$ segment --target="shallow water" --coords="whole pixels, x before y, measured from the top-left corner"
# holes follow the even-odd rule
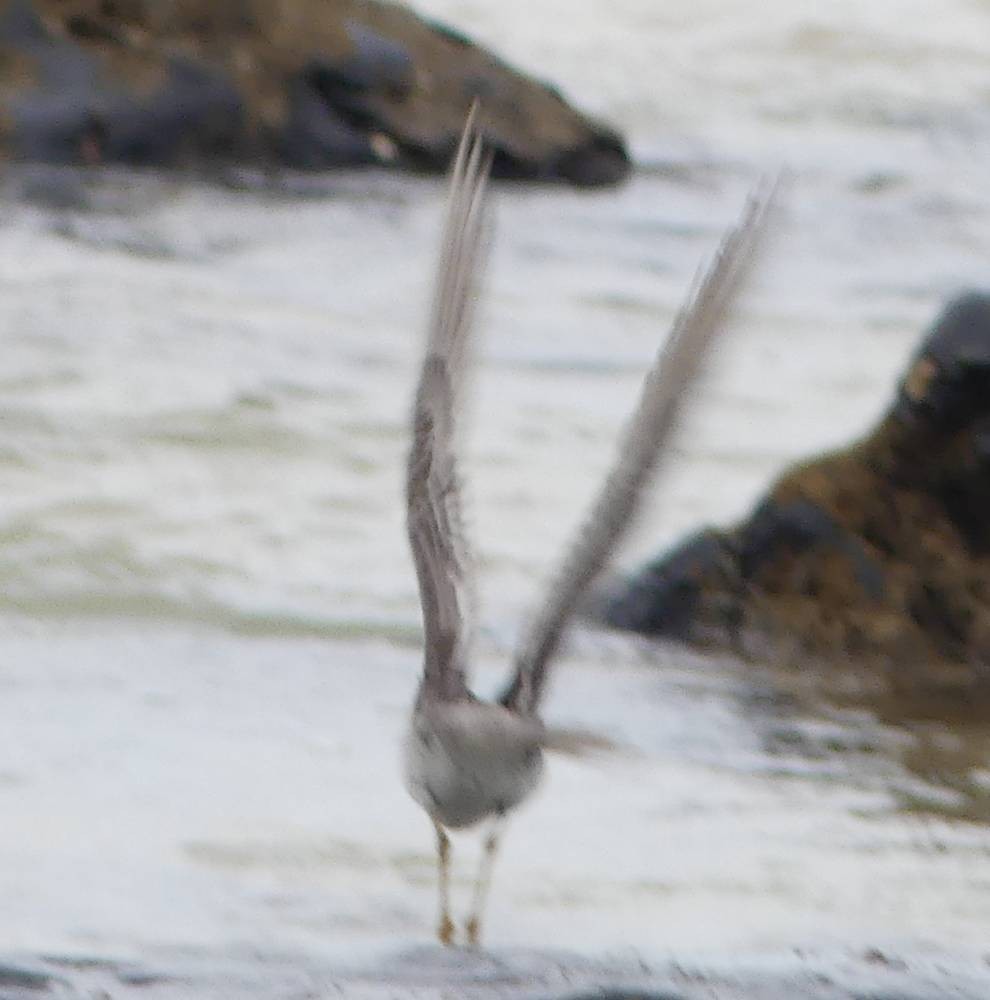
[[[133,175],[97,174],[84,179],[96,208],[83,213],[10,204],[0,227],[0,610],[0,899],[0,937],[8,950],[143,957],[182,948],[240,956],[260,952],[368,962],[429,940],[433,906],[432,836],[398,782],[396,744],[418,669],[418,604],[402,528],[401,479],[405,425],[444,193],[437,182],[372,174],[290,181],[294,194]],[[493,690],[519,625],[595,487],[644,371],[694,271],[764,169],[791,166],[776,229],[692,408],[641,526],[620,559],[629,566],[699,526],[738,518],[788,461],[851,440],[881,413],[920,333],[948,293],[987,281],[990,199],[978,165],[990,144],[986,3],[773,4],[747,10],[723,2],[539,7],[432,0],[429,5],[630,130],[641,168],[623,190],[599,193],[501,187],[465,460],[481,587],[480,689]],[[982,962],[990,919],[990,726],[981,717],[906,722],[897,705],[835,705],[765,671],[581,631],[560,666],[547,717],[591,728],[617,744],[611,755],[553,761],[546,789],[512,824],[496,877],[488,935],[491,943],[647,961],[821,952],[836,957],[881,950],[909,964]],[[477,845],[458,846],[460,907]]]

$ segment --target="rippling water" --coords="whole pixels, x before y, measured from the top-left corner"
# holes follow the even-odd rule
[[[108,173],[85,179],[96,209],[83,213],[9,204],[0,227],[0,607],[4,612],[0,654],[0,889],[3,937],[12,947],[121,953],[159,947],[270,947],[346,954],[426,940],[432,918],[431,838],[397,782],[394,746],[418,667],[418,605],[403,533],[400,488],[408,409],[444,195],[437,182],[374,174],[291,180],[282,191],[220,188],[184,180]],[[701,524],[736,519],[788,461],[851,440],[882,411],[909,352],[947,294],[988,280],[990,199],[982,165],[990,146],[987,2],[731,3],[501,3],[431,0],[420,7],[457,23],[629,130],[640,168],[623,190],[591,193],[518,186],[498,189],[497,236],[480,319],[479,359],[465,461],[482,596],[481,686],[491,689],[521,619],[583,511],[649,362],[693,273],[765,168],[791,168],[776,231],[686,420],[667,473],[622,561],[631,565]],[[990,923],[990,731],[980,719],[907,725],[874,706],[849,709],[773,695],[774,678],[621,639],[580,634],[560,671],[548,715],[605,732],[620,748],[605,759],[557,762],[547,789],[513,826],[492,903],[491,942],[665,955],[673,951],[884,947],[902,955],[981,955]]]

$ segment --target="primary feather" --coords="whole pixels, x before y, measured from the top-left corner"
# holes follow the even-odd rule
[[[686,388],[692,383],[753,253],[774,192],[774,184],[763,183],[750,196],[741,222],[726,234],[707,268],[699,272],[665,342],[643,384],[637,407],[620,444],[614,463],[591,508],[590,514],[563,560],[515,658],[513,677],[501,698],[502,704],[524,713],[535,713],[546,684],[549,664],[560,643],[567,622],[631,524],[642,493],[671,437]]]
[[[455,449],[455,417],[471,328],[474,296],[486,225],[486,186],[490,165],[471,111],[454,165],[426,348],[414,402],[413,437],[406,477],[407,529],[417,575],[423,614],[425,648],[424,685],[440,698],[451,699],[465,694],[470,630],[471,599],[470,560],[463,529]]]

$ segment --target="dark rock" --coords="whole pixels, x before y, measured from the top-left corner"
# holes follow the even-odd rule
[[[970,293],[958,298],[947,307],[929,334],[912,366],[900,386],[896,411],[901,421],[921,427],[928,425],[942,432],[957,430],[977,417],[985,422],[990,415],[986,402],[990,379],[990,294]]]
[[[801,554],[813,549],[820,553],[826,552],[847,559],[851,574],[869,599],[880,600],[884,591],[883,569],[878,561],[871,556],[861,540],[837,521],[832,514],[802,496],[788,502],[783,502],[770,498],[759,505],[749,520],[739,528],[735,540],[738,570],[745,582],[759,577],[761,570],[786,553]]]
[[[32,164],[27,166],[17,178],[17,191],[20,199],[46,208],[58,210],[84,210],[90,208],[92,200],[80,173],[71,169],[40,164]]]
[[[402,6],[377,0],[295,0],[289,17],[277,0],[187,0],[169,5],[146,0],[8,0],[0,15],[0,148],[9,158],[54,164],[119,163],[160,166],[206,163],[284,165],[309,169],[384,163],[432,172],[446,169],[468,109],[475,98],[482,100],[482,125],[495,149],[495,175],[591,186],[616,183],[628,175],[629,159],[620,136],[574,111],[553,87],[526,77],[456,32],[429,23]]]
[[[9,59],[11,50],[30,61],[33,86],[20,86],[4,101],[12,122],[6,144],[8,155],[19,160],[56,164],[112,162],[146,165],[168,165],[188,156],[234,155],[243,132],[243,110],[238,93],[222,72],[181,57],[168,58],[163,64],[164,82],[148,95],[102,80],[103,63],[96,51],[71,38],[50,35],[28,0],[13,0],[0,21],[0,41]],[[104,38],[95,32],[83,32],[82,39]]]
[[[96,156],[99,160],[146,166],[166,166],[193,159],[235,158],[245,141],[243,126],[244,106],[232,82],[220,73],[185,59],[176,58],[169,61],[165,83],[156,92],[141,100],[121,99],[105,103],[97,112]]]
[[[899,386],[893,408],[872,433],[851,448],[804,463],[785,473],[744,523],[729,531],[706,530],[611,589],[600,606],[601,617],[616,627],[741,650],[882,666],[875,674],[896,686],[936,685],[968,691],[990,687],[990,295],[972,293],[951,302],[926,337]]]
[[[99,122],[86,101],[77,96],[59,94],[51,97],[44,96],[33,99],[13,102],[9,107],[13,126],[9,146],[12,155],[17,159],[31,162],[63,165],[92,162],[91,151],[97,148],[101,132]]]
[[[613,185],[622,181],[629,173],[629,159],[622,140],[618,134],[600,126],[598,132],[585,143],[562,152],[551,169],[550,177],[558,176],[578,186],[584,187]]]
[[[273,139],[280,161],[297,169],[315,169],[372,163],[377,159],[368,138],[362,131],[351,126],[320,93],[321,67],[314,65],[305,69],[287,86],[288,108],[287,120]]]
[[[688,539],[673,551],[650,563],[633,578],[623,583],[616,593],[605,597],[602,608],[606,620],[615,627],[651,635],[662,635],[679,639],[691,639],[698,617],[698,608],[709,577],[720,565],[726,567],[722,577],[723,586],[729,588],[735,561],[727,538],[718,532],[706,530]]]

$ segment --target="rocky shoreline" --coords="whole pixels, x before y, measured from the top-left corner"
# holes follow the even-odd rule
[[[211,0],[187,0],[166,4],[148,0],[8,0],[0,12],[0,150],[6,160],[64,164],[121,164],[162,167],[247,163],[316,170],[377,164],[433,173],[446,169],[465,115],[473,100],[481,101],[484,129],[495,151],[495,174],[502,177],[597,186],[619,183],[631,168],[622,136],[571,107],[555,87],[515,71],[499,57],[446,26],[420,18],[408,7],[379,0]]]

